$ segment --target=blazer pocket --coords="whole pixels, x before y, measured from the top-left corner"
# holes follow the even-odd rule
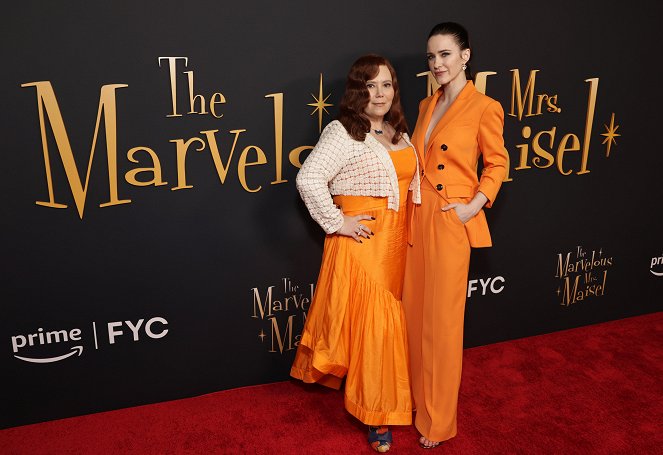
[[[473,198],[475,194],[475,187],[471,185],[459,184],[448,184],[445,186],[447,198]]]

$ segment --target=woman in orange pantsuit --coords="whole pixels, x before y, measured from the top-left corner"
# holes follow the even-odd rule
[[[428,66],[441,88],[420,103],[418,118],[412,140],[420,159],[422,201],[420,206],[412,206],[403,299],[408,334],[412,391],[416,410],[415,425],[421,435],[419,442],[422,448],[433,448],[456,435],[456,413],[461,374],[464,312],[471,247],[490,247],[491,240],[483,208],[491,206],[506,174],[507,157],[503,139],[504,111],[498,102],[478,92],[471,81],[471,74],[467,65],[471,55],[467,31],[459,24],[449,22],[436,25],[429,35],[427,47]],[[483,169],[478,179],[477,168],[479,156],[483,158]]]
[[[297,176],[297,187],[311,215],[327,233],[319,276],[291,373],[294,378],[338,388],[345,377],[345,407],[354,416],[369,426],[368,439],[372,448],[380,453],[388,451],[393,441],[387,425],[410,425],[412,417],[411,393],[407,352],[406,325],[401,300],[406,251],[407,223],[406,205],[410,189],[415,203],[420,201],[418,159],[407,134],[407,126],[401,109],[397,79],[393,68],[387,60],[377,55],[367,55],[358,59],[350,70],[341,102],[339,118],[328,125]]]

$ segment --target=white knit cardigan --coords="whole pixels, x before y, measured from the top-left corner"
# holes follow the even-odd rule
[[[313,219],[329,234],[336,232],[342,227],[344,220],[342,211],[333,203],[332,195],[388,197],[388,209],[398,211],[400,207],[398,178],[392,161],[386,148],[369,133],[363,142],[354,140],[339,121],[335,120],[325,127],[318,142],[303,164],[296,178],[296,184],[301,196]],[[421,204],[419,166],[417,158],[417,168],[409,187],[413,194],[413,202]],[[407,134],[402,134],[405,141],[411,146],[416,159],[416,153]]]

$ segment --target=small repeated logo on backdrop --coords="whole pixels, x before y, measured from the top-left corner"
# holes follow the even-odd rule
[[[577,246],[574,250],[557,254],[556,276],[560,281],[556,292],[561,306],[568,306],[593,297],[599,297],[605,295],[608,273],[614,262],[613,257],[607,255],[603,248],[587,250],[582,246]]]
[[[13,354],[16,359],[31,363],[42,364],[58,362],[74,356],[82,356],[84,349],[85,340],[89,334],[93,338],[95,350],[99,350],[102,345],[113,345],[124,338],[133,342],[137,342],[147,339],[161,339],[168,333],[168,321],[162,317],[153,317],[148,319],[142,318],[137,320],[113,321],[98,325],[95,321],[90,324],[91,329],[89,333],[78,327],[70,328],[53,328],[46,329],[42,327],[37,328],[33,333],[18,334],[11,336],[10,340]]]
[[[484,296],[488,294],[498,294],[504,290],[505,286],[505,278],[501,276],[494,277],[489,277],[485,278],[471,279],[468,281],[467,294],[467,298],[470,298],[474,295],[480,293],[480,295]]]
[[[663,253],[662,255],[657,257],[653,257],[651,260],[650,267],[650,271],[653,275],[661,277],[663,277]]]
[[[270,353],[282,353],[293,350],[298,346],[306,317],[314,292],[314,283],[304,285],[296,284],[289,278],[282,278],[280,285],[271,285],[264,287],[255,287],[251,289],[252,297],[252,313],[251,317],[259,320],[261,324],[257,337],[260,343],[264,344]]]

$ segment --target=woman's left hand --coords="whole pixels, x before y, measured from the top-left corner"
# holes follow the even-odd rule
[[[440,209],[443,211],[447,211],[453,209],[455,209],[457,215],[460,221],[464,224],[476,215],[486,203],[488,199],[482,192],[478,192],[472,200],[468,204],[460,203],[450,203]]]
[[[455,209],[457,215],[460,221],[464,224],[468,221],[478,213],[470,204],[456,203],[451,203],[441,208],[442,211],[447,211],[453,209]]]

